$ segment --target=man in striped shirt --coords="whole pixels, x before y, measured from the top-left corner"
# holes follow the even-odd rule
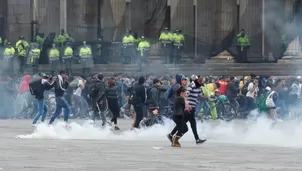
[[[205,139],[203,140],[199,139],[198,132],[197,134],[197,129],[195,117],[195,109],[198,97],[204,98],[208,98],[205,96],[204,96],[201,90],[201,86],[203,83],[203,78],[202,76],[198,76],[198,79],[197,79],[190,84],[187,88],[187,92],[189,93],[188,98],[188,102],[190,106],[191,110],[190,111],[186,111],[185,116],[185,122],[188,122],[189,120],[196,142],[196,144],[200,144],[206,141]],[[171,133],[167,135],[168,138],[171,142],[173,136],[177,131],[177,129],[173,129]]]
[[[196,142],[196,144],[199,144],[204,142],[207,140],[200,140],[197,131],[197,129],[195,115],[195,109],[197,104],[198,98],[202,98],[205,99],[207,98],[203,93],[201,89],[201,87],[203,83],[203,78],[202,76],[198,76],[198,80],[197,78],[196,80],[191,82],[191,83],[187,88],[187,92],[189,93],[188,98],[188,102],[191,108],[191,110],[186,113],[185,116],[185,120],[186,122],[189,121],[191,126],[192,131],[194,135]]]

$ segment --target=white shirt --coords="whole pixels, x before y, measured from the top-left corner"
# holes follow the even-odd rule
[[[251,92],[250,90],[254,88],[254,85],[252,81],[251,83],[249,83],[248,87],[248,91],[246,95],[247,97],[251,97],[255,99],[256,97],[256,95],[259,89],[258,88],[257,86],[254,90],[254,91]]]
[[[298,98],[301,98],[301,94],[302,84],[300,83],[299,82],[298,89],[298,94],[297,92]]]
[[[81,96],[82,92],[82,88],[80,87],[84,84],[83,80],[79,79],[78,83],[77,87],[78,85],[77,89],[72,93],[77,96]]]

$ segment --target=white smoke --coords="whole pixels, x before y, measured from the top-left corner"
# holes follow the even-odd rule
[[[263,145],[289,147],[302,147],[302,126],[296,121],[292,121],[281,123],[277,123],[274,127],[271,121],[262,118],[255,121],[236,121],[229,123],[217,121],[212,121],[205,123],[198,122],[198,131],[200,138],[207,138],[209,143],[231,143],[246,144]],[[156,125],[150,128],[130,131],[131,130],[121,131],[111,131],[109,127],[105,128],[96,127],[87,122],[82,125],[80,125],[74,122],[70,124],[70,128],[66,129],[62,123],[58,123],[52,127],[45,124],[39,124],[36,128],[33,133],[26,135],[19,135],[18,138],[37,139],[80,139],[103,140],[119,140],[158,141],[167,141],[166,136],[172,129],[175,124],[171,121],[167,121],[164,126]],[[190,128],[190,124],[188,124],[189,130],[181,140],[182,141],[187,141],[194,142],[194,138]]]

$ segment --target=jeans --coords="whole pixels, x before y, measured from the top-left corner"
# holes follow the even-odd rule
[[[74,105],[79,107],[79,109],[80,107],[79,116],[83,117],[83,116],[87,115],[88,111],[88,108],[89,106],[87,102],[83,97],[75,95],[73,95],[73,99],[75,104]]]
[[[66,101],[64,97],[57,97],[55,98],[56,102],[56,108],[55,112],[52,116],[49,122],[49,124],[52,124],[57,117],[62,113],[62,108],[64,108],[64,121],[67,122],[68,122],[69,117],[70,113],[70,106],[67,101]]]
[[[204,110],[204,115],[208,115],[208,114],[210,111],[210,107],[208,103],[204,100],[203,99],[199,101],[198,101],[196,105],[195,116],[196,118],[203,107]]]
[[[41,121],[44,122],[47,112],[48,108],[47,109],[46,103],[45,105],[43,98],[42,100],[38,100],[37,98],[37,108],[38,112],[34,118],[33,123],[33,124],[37,124],[36,123],[41,116],[42,116]]]

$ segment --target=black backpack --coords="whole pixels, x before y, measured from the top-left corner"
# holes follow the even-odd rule
[[[35,75],[31,77],[29,83],[29,88],[31,95],[36,95],[36,91],[41,87],[39,86],[42,86],[41,80],[39,76]]]

